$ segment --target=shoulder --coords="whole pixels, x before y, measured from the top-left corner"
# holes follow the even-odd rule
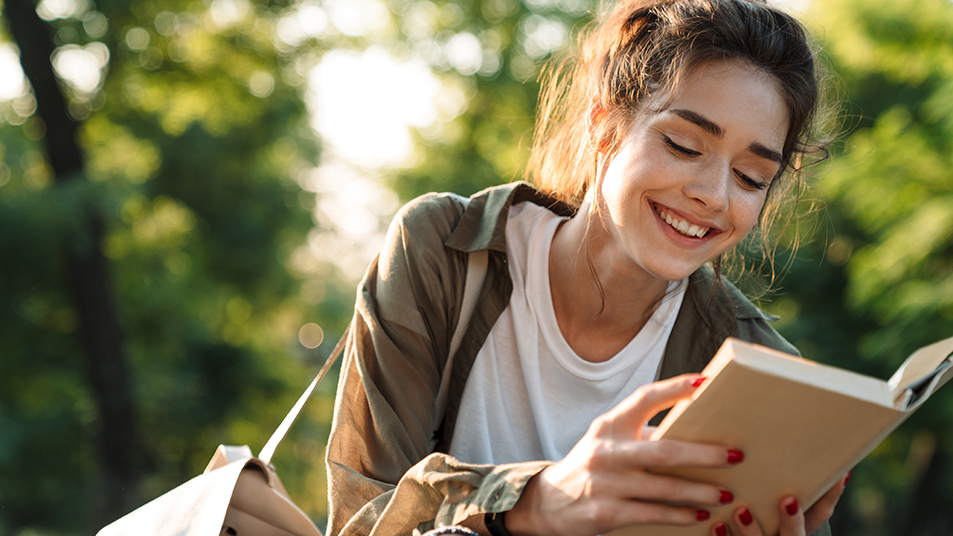
[[[789,354],[800,355],[798,350],[770,325],[779,318],[765,312],[752,302],[738,289],[728,281],[716,277],[713,270],[708,266],[704,266],[689,279],[689,293],[698,308],[704,310],[712,327],[721,339],[731,336],[750,342],[763,345]]]
[[[428,193],[413,200],[404,205],[395,215],[392,226],[407,230],[412,230],[414,234],[433,235],[441,235],[446,239],[459,221],[466,207],[467,199],[456,194],[448,193]]]

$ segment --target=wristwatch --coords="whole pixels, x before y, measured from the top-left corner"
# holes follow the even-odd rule
[[[504,516],[505,516],[506,512],[491,512],[485,514],[484,522],[487,529],[492,536],[512,536],[506,528]]]

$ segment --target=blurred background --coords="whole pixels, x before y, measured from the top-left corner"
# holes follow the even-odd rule
[[[466,193],[519,178],[530,145],[540,63],[565,48],[602,0],[3,0],[0,28],[0,535],[84,535],[202,471],[218,444],[249,444],[257,453],[340,336],[350,317],[355,285],[381,241],[384,227],[401,203],[430,190]],[[832,159],[819,167],[797,226],[798,257],[779,253],[777,265],[785,274],[761,304],[783,318],[776,325],[808,357],[886,379],[916,347],[953,334],[953,6],[949,0],[828,0],[783,4],[814,28],[831,69],[839,134]],[[856,468],[833,523],[837,535],[953,535],[953,389],[947,387]],[[331,375],[276,456],[278,470],[295,501],[323,527],[327,504],[323,459],[336,379]],[[782,239],[793,243],[793,226]]]

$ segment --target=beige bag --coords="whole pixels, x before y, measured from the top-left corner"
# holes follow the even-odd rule
[[[309,518],[289,498],[272,466],[252,456],[249,447],[232,447],[223,445],[219,447],[206,472],[139,508],[102,529],[98,534],[102,536],[160,535],[205,536],[225,535],[298,536],[322,536],[320,532]]]

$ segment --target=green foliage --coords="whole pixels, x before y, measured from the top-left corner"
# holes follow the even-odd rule
[[[134,402],[151,474],[134,493],[144,502],[202,471],[218,443],[262,445],[314,372],[317,357],[297,344],[297,329],[307,322],[318,322],[329,334],[317,353],[327,353],[344,327],[351,289],[334,289],[338,276],[326,269],[326,308],[301,298],[302,275],[288,267],[311,227],[310,203],[297,183],[297,174],[318,162],[318,143],[308,124],[299,80],[289,76],[299,52],[275,49],[274,23],[284,4],[262,2],[248,5],[252,13],[223,24],[213,20],[207,2],[100,2],[94,10],[49,22],[59,46],[105,43],[111,57],[103,86],[91,96],[64,84],[73,116],[84,121],[80,136],[87,160],[86,175],[66,186],[54,186],[40,141],[44,131],[31,96],[0,105],[7,122],[0,127],[0,399],[0,534],[33,530],[84,534],[95,528],[97,499],[101,494],[96,447],[99,414],[86,378],[77,330],[79,319],[68,294],[63,252],[84,243],[82,215],[89,205],[105,216],[108,231],[102,247],[109,264],[134,381]],[[319,521],[326,510],[321,446],[327,433],[334,382],[332,377],[276,460],[296,500]],[[89,35],[89,15],[102,13],[109,22],[104,34]]]

